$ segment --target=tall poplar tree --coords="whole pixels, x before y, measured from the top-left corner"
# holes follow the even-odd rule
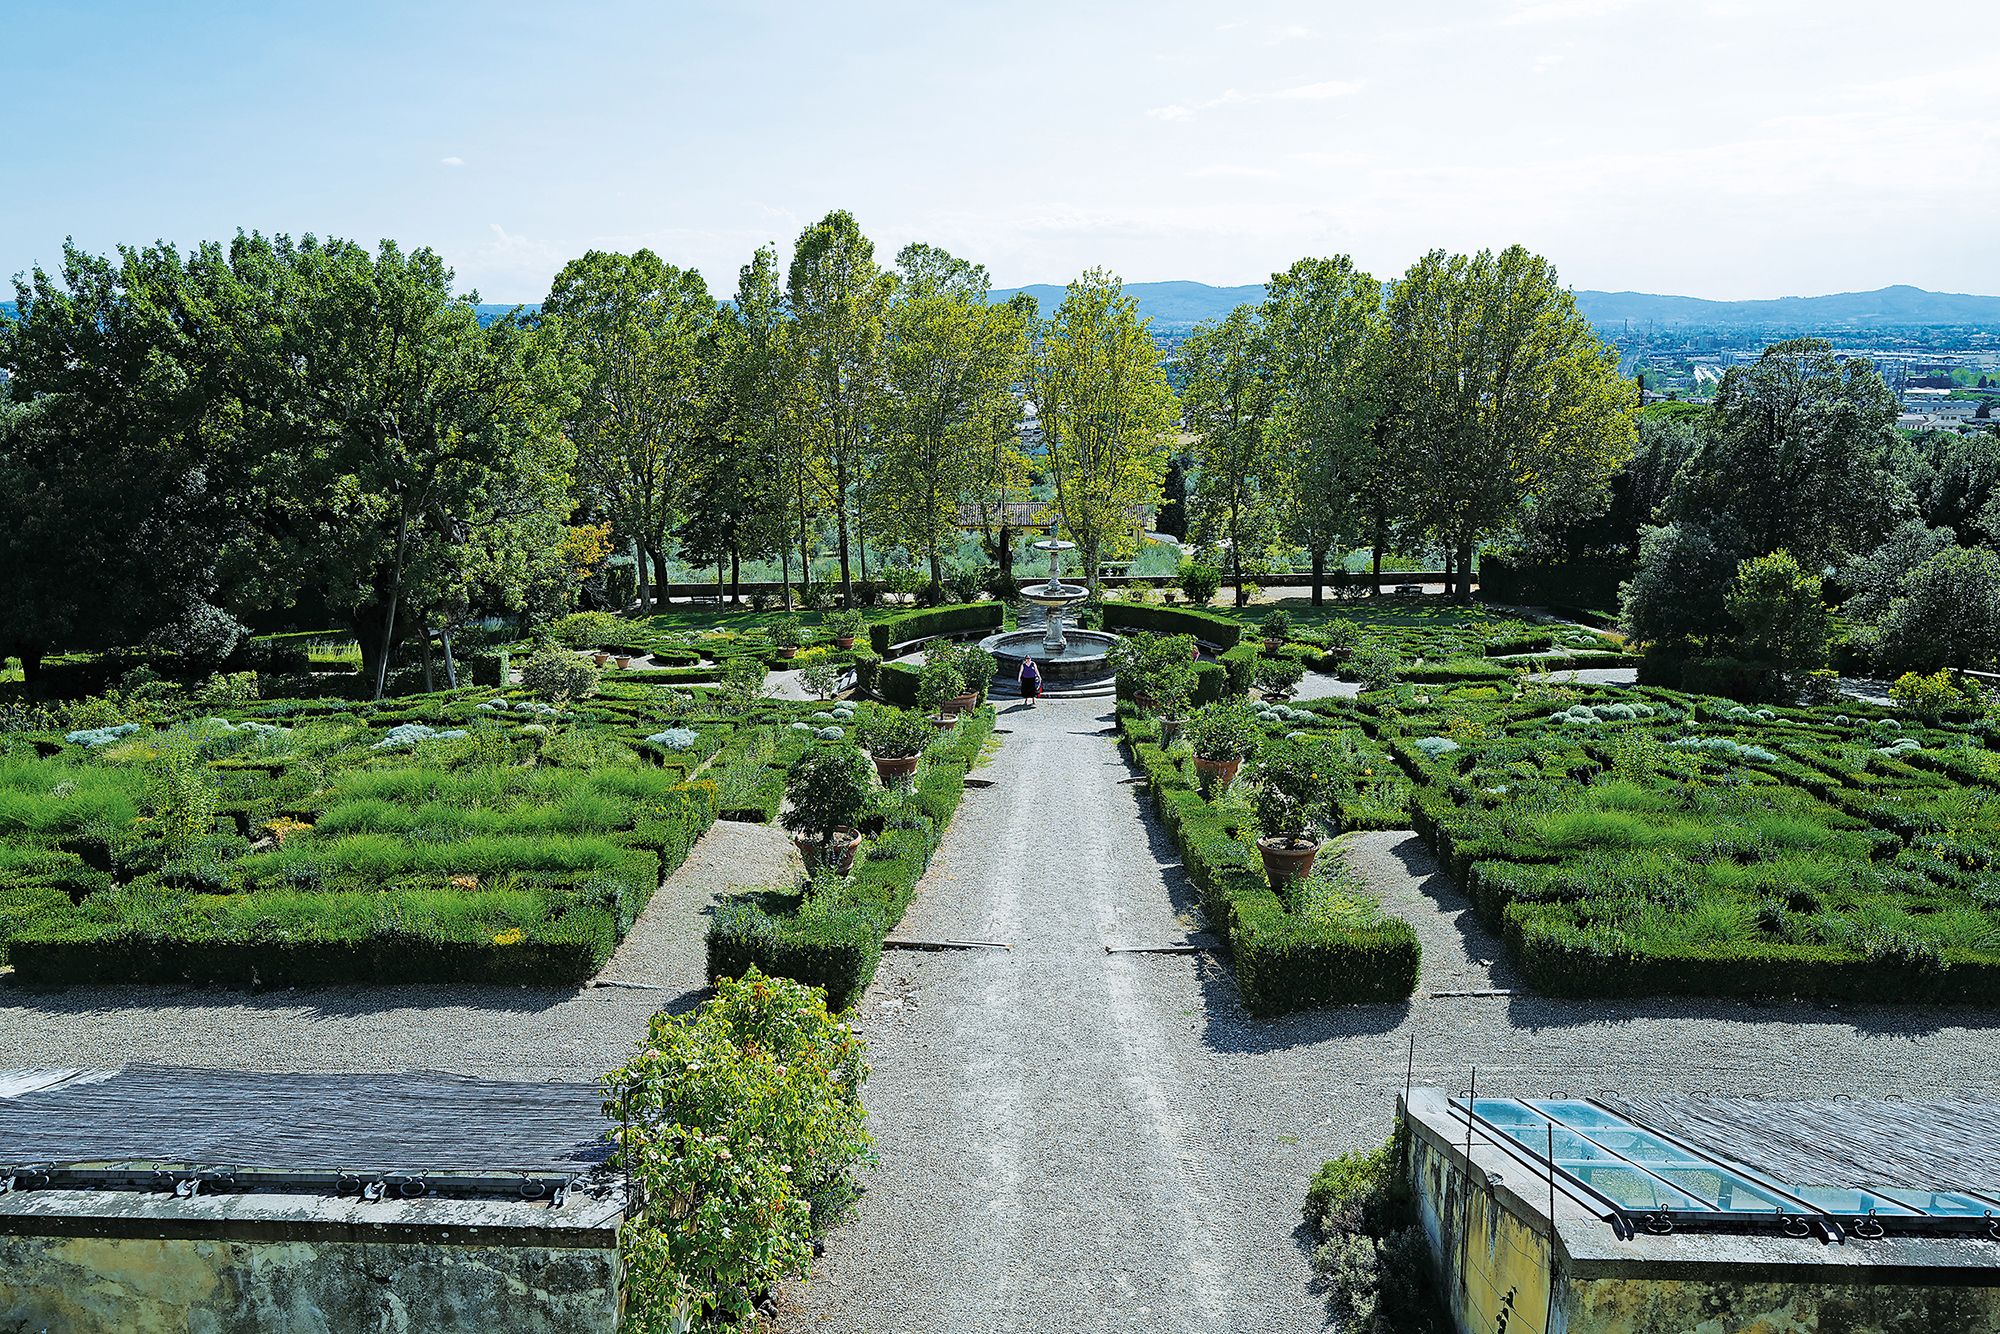
[[[1188,498],[1195,542],[1223,549],[1237,607],[1245,605],[1246,552],[1252,553],[1250,566],[1254,572],[1277,536],[1280,455],[1267,433],[1276,392],[1268,335],[1257,307],[1244,304],[1220,321],[1202,324],[1180,346],[1178,358],[1182,381],[1180,398],[1186,427],[1194,433],[1194,478]]]
[[[1471,563],[1480,540],[1516,525],[1528,500],[1592,513],[1607,504],[1609,478],[1633,451],[1637,388],[1618,373],[1617,351],[1599,339],[1547,261],[1517,246],[1469,257],[1430,252],[1390,292],[1386,314],[1391,438],[1410,485],[1414,517],[1453,557],[1459,595],[1470,596]]]
[[[852,606],[851,511],[855,488],[865,477],[871,418],[879,394],[881,345],[888,301],[895,280],[874,261],[874,248],[848,212],[837,209],[801,232],[789,267],[787,289],[793,321],[787,326],[788,345],[799,391],[799,422],[807,444],[809,471],[835,519],[843,601]]]
[[[1092,269],[1070,284],[1064,300],[1044,331],[1032,381],[1063,528],[1080,547],[1090,588],[1097,589],[1101,560],[1131,549],[1136,544],[1138,509],[1158,493],[1178,410],[1147,325],[1117,278],[1105,269]]]
[[[1312,602],[1321,604],[1328,558],[1371,528],[1367,518],[1381,486],[1373,468],[1380,397],[1371,346],[1379,331],[1382,301],[1380,283],[1343,256],[1302,259],[1270,280],[1264,311],[1277,385],[1270,430],[1283,471],[1281,518],[1285,535],[1309,554],[1313,573]]]

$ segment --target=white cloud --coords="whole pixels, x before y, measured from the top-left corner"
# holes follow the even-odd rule
[[[1277,179],[1280,174],[1276,169],[1238,164],[1219,163],[1206,165],[1188,170],[1185,175],[1191,178]]]
[[[456,168],[464,166],[464,159],[459,156],[454,155],[444,157],[440,159],[440,165],[451,168]]]
[[[1501,20],[1504,25],[1515,26],[1584,20],[1608,16],[1631,6],[1636,0],[1537,0],[1509,11]]]
[[[1347,81],[1328,80],[1261,92],[1246,92],[1232,87],[1216,97],[1187,103],[1178,103],[1151,109],[1147,114],[1157,119],[1173,121],[1186,120],[1199,113],[1223,107],[1301,101],[1325,101],[1354,95],[1361,91],[1361,84]]]

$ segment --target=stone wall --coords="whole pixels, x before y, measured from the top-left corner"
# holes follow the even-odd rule
[[[267,1331],[391,1334],[460,1330],[539,1334],[615,1334],[623,1275],[616,1233],[622,1217],[619,1197],[574,1195],[561,1209],[524,1201],[420,1200],[375,1202],[250,1194],[177,1200],[160,1194],[34,1190],[0,1196],[0,1334],[248,1334]]]

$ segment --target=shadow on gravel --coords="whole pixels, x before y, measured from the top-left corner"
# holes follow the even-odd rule
[[[111,987],[33,988],[8,978],[0,987],[0,1005],[50,1014],[95,1015],[154,1009],[235,1009],[295,1012],[303,1008],[315,1016],[344,1017],[413,1009],[472,1009],[512,1013],[534,1013],[553,1009],[578,998],[578,990],[436,984],[402,987],[360,987],[251,990],[164,985],[136,985]]]
[[[1903,1037],[1933,1034],[1952,1027],[1981,1030],[2000,1028],[2000,1012],[1964,1007],[1867,1005],[1782,999],[1744,1000],[1704,997],[1657,997],[1618,999],[1549,997],[1522,993],[1508,1000],[1509,1023],[1519,1031],[1639,1022],[1711,1022],[1839,1028],[1875,1037]]]

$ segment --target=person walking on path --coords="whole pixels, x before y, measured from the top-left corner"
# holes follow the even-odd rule
[[[1021,696],[1027,703],[1031,708],[1041,692],[1042,684],[1039,670],[1033,658],[1025,657],[1021,666],[1017,682]]]

